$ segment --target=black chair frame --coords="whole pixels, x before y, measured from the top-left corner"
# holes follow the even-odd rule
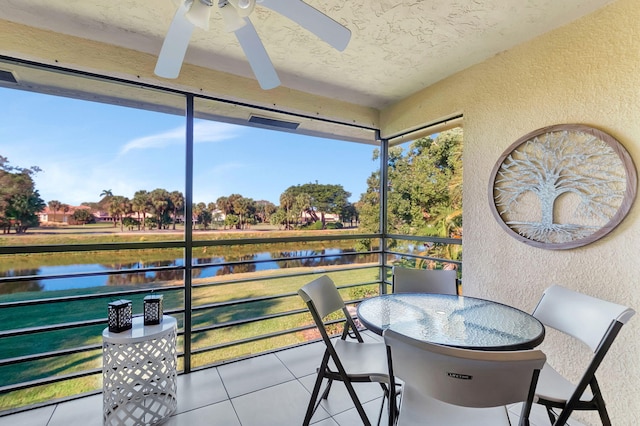
[[[601,391],[596,378],[595,373],[615,339],[618,333],[624,324],[618,321],[612,321],[606,334],[596,351],[596,353],[575,389],[574,393],[566,403],[548,400],[539,397],[537,403],[545,406],[550,420],[553,426],[562,426],[566,424],[574,410],[597,410],[604,426],[612,426]],[[594,397],[589,401],[581,401],[580,398],[588,386],[589,386]],[[560,414],[555,413],[553,409],[557,409],[561,410]]]
[[[327,399],[330,390],[333,382],[335,380],[344,382],[346,388],[362,421],[365,426],[372,426],[365,412],[361,402],[354,389],[352,383],[363,382],[369,383],[373,381],[369,378],[365,378],[349,377],[338,355],[324,326],[323,319],[319,317],[312,301],[306,303],[322,337],[326,347],[321,364],[317,371],[317,378],[315,382],[310,401],[306,413],[303,425],[308,426],[315,412],[323,399]],[[355,338],[358,342],[363,343],[363,339],[353,319],[345,306],[342,310],[346,320],[340,339],[345,340],[349,337]],[[389,390],[385,383],[380,382],[384,395],[378,418],[378,424],[380,423],[385,399],[389,399]],[[322,386],[322,382],[324,378],[328,379],[327,385],[320,398],[318,398]],[[334,371],[329,368],[330,359],[334,363],[337,371]]]

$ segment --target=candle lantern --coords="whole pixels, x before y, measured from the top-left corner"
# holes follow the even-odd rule
[[[145,296],[144,301],[144,325],[154,325],[162,323],[163,311],[163,295],[152,295]]]
[[[122,299],[112,302],[108,304],[108,327],[110,332],[116,332],[118,333],[132,328],[132,306],[131,301]]]

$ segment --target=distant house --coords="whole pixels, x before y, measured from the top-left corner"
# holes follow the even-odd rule
[[[211,212],[212,218],[211,217],[212,222],[224,222],[226,215],[221,209],[216,209]],[[199,223],[198,216],[195,212],[192,215],[192,222],[194,225]],[[177,218],[177,222],[180,223],[184,221],[184,215],[178,215]]]
[[[94,211],[92,213],[95,218],[96,223],[97,222],[113,222],[116,220],[110,215],[104,211]]]
[[[40,223],[43,224],[73,224],[74,222],[72,215],[78,210],[85,209],[91,211],[91,208],[87,206],[69,206],[69,208],[66,212],[62,210],[54,211],[47,206],[45,209],[38,213]]]
[[[329,213],[325,213],[324,217],[325,221],[325,223],[334,222],[339,222],[341,217],[337,214]],[[303,211],[300,216],[302,220],[303,223],[309,223],[314,221],[313,217],[306,211]],[[320,220],[322,214],[318,211],[317,216]]]

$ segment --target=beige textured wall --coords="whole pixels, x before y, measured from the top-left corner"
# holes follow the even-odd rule
[[[499,55],[438,84],[384,112],[381,117],[382,126],[388,136],[401,129],[433,121],[459,111],[464,113],[465,144],[464,159],[464,265],[463,284],[465,294],[496,299],[531,312],[545,287],[555,283],[640,310],[640,262],[638,255],[640,244],[640,200],[636,201],[629,214],[619,227],[603,239],[581,248],[564,251],[553,251],[534,248],[510,238],[495,222],[488,205],[488,183],[494,163],[505,149],[520,136],[544,126],[562,123],[584,123],[607,131],[625,146],[636,163],[640,165],[640,12],[638,0],[620,0],[596,13]],[[624,327],[598,374],[614,425],[640,425],[640,313]],[[550,332],[542,347],[551,362],[567,374],[575,376],[586,354],[578,344],[565,345],[556,333]],[[576,416],[586,424],[600,424],[596,415],[589,413]]]

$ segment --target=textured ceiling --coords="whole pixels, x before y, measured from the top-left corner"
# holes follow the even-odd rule
[[[605,0],[306,0],[310,4],[349,28],[352,33],[351,41],[343,53],[336,51],[291,21],[258,5],[251,18],[279,74],[284,87],[378,109],[384,108],[454,73],[543,33],[570,22],[611,2]],[[0,19],[157,55],[176,9],[176,2],[168,0],[0,0]],[[234,35],[224,32],[220,15],[214,11],[208,33],[196,27],[185,60],[192,64],[249,78],[253,76]]]

